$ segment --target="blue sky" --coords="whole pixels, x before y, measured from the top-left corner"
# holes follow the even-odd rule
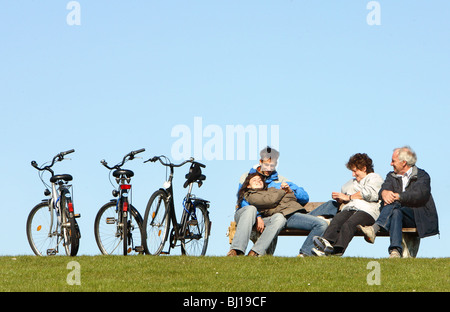
[[[353,153],[366,152],[374,160],[376,172],[384,177],[388,171],[393,148],[409,144],[418,154],[418,166],[431,174],[433,194],[439,214],[441,235],[422,240],[418,257],[448,257],[450,234],[447,226],[450,215],[445,198],[450,186],[447,164],[450,108],[448,92],[450,67],[449,17],[450,3],[446,1],[378,1],[381,25],[368,25],[366,16],[374,10],[366,8],[369,1],[301,1],[297,0],[247,1],[146,1],[79,0],[80,25],[68,25],[67,16],[75,12],[66,8],[69,1],[3,0],[0,4],[0,101],[2,109],[0,165],[3,175],[0,184],[5,196],[1,206],[0,255],[20,255],[33,254],[26,239],[25,224],[29,211],[43,198],[43,187],[29,161],[46,162],[59,152],[74,148],[71,159],[55,165],[56,172],[73,174],[75,208],[82,216],[79,221],[82,237],[79,254],[96,255],[100,253],[95,243],[92,226],[98,209],[112,197],[106,169],[99,164],[102,158],[113,164],[132,149],[147,148],[144,157],[163,154],[172,158],[172,147],[179,138],[171,133],[181,125],[192,131],[191,151],[194,152],[194,121],[201,119],[202,124],[197,141],[203,149],[213,138],[217,148],[222,141],[222,156],[227,152],[226,126],[260,127],[278,126],[280,155],[278,172],[306,189],[312,201],[325,201],[352,176],[344,164]],[[211,200],[212,233],[207,255],[224,256],[230,247],[225,233],[234,213],[235,195],[239,177],[257,162],[246,152],[244,159],[208,159],[202,154],[207,180],[194,194]],[[138,159],[129,163],[128,169],[134,170],[133,203],[143,215],[148,197],[165,181],[165,170],[156,164],[144,164]],[[354,238],[345,256],[386,257],[389,240],[381,237],[371,246],[361,238]],[[304,237],[279,239],[276,256],[296,256]],[[185,192],[182,185],[187,166],[175,172],[178,187],[174,199],[180,204]],[[204,131],[208,126],[216,132],[209,138]]]

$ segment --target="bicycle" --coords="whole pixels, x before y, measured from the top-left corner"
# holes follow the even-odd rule
[[[97,244],[101,252],[105,255],[118,254],[122,253],[123,255],[132,254],[143,254],[144,250],[142,246],[142,217],[136,209],[131,203],[130,197],[131,193],[131,179],[134,175],[133,171],[120,168],[129,160],[134,159],[136,154],[146,151],[145,148],[130,152],[122,158],[122,162],[112,167],[111,168],[105,160],[101,160],[101,164],[111,171],[118,187],[111,192],[114,198],[101,207],[96,216],[94,226],[94,232]],[[116,186],[111,182],[114,188]],[[122,249],[118,246],[122,245]]]
[[[79,248],[79,242],[81,235],[76,219],[80,217],[80,214],[75,214],[71,193],[72,193],[72,185],[67,184],[74,178],[70,175],[66,174],[55,175],[52,167],[56,161],[62,161],[64,156],[74,152],[73,149],[57,154],[53,159],[50,165],[39,167],[35,160],[30,163],[34,168],[38,170],[40,178],[45,187],[44,195],[51,198],[45,199],[34,207],[31,211],[27,219],[26,229],[28,241],[34,253],[39,256],[50,256],[58,254],[60,243],[64,246],[66,255],[76,256]],[[42,177],[46,170],[51,173],[50,181],[51,187],[45,183]]]
[[[191,158],[177,165],[170,162],[166,156],[156,156],[144,162],[156,162],[158,159],[162,165],[170,168],[170,174],[169,179],[165,182],[163,187],[153,193],[148,202],[144,217],[144,243],[145,253],[153,255],[170,254],[170,249],[177,247],[177,242],[180,241],[181,251],[182,255],[205,255],[211,228],[211,223],[208,210],[209,206],[209,201],[199,198],[191,194],[194,183],[196,182],[200,188],[206,177],[201,173],[201,168],[206,168],[203,164],[196,162]],[[192,163],[189,172],[185,177],[187,179],[184,185],[184,189],[189,185],[188,192],[183,201],[183,210],[180,223],[177,222],[175,211],[172,181],[175,167],[180,167],[187,163]],[[172,224],[172,229],[170,233],[170,244],[167,252],[162,251],[166,242],[169,237],[169,231]],[[162,161],[163,157],[166,162]]]

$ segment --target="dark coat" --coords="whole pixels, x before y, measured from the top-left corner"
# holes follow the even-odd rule
[[[400,196],[400,202],[402,206],[412,208],[419,237],[421,238],[434,235],[439,234],[437,210],[431,193],[430,177],[427,172],[414,166],[412,170],[411,178],[403,193],[402,180],[398,175],[393,172],[388,173],[379,193],[381,201],[382,200],[381,193],[384,190],[389,190],[399,194]]]

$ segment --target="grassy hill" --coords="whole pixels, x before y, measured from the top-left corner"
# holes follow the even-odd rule
[[[259,258],[240,257],[234,258],[225,257],[141,256],[96,256],[64,257],[4,256],[0,258],[0,292],[120,292],[124,291],[135,292],[316,292],[320,291],[343,292],[355,291],[360,292],[450,292],[450,258],[427,259],[423,258],[411,259],[376,259],[343,257],[311,258],[289,258],[268,256]],[[375,273],[380,285],[369,285],[367,281],[375,281]],[[77,276],[81,285],[70,285],[77,281]]]

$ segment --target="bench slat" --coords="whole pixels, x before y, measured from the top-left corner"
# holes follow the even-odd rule
[[[306,230],[292,229],[287,228],[282,230],[279,234],[281,236],[307,236],[310,232]],[[415,228],[403,228],[402,231],[404,233],[416,233],[417,235],[417,229]],[[379,231],[376,236],[389,236],[389,233],[384,231]],[[363,236],[363,235],[358,229],[358,231],[355,236]]]

